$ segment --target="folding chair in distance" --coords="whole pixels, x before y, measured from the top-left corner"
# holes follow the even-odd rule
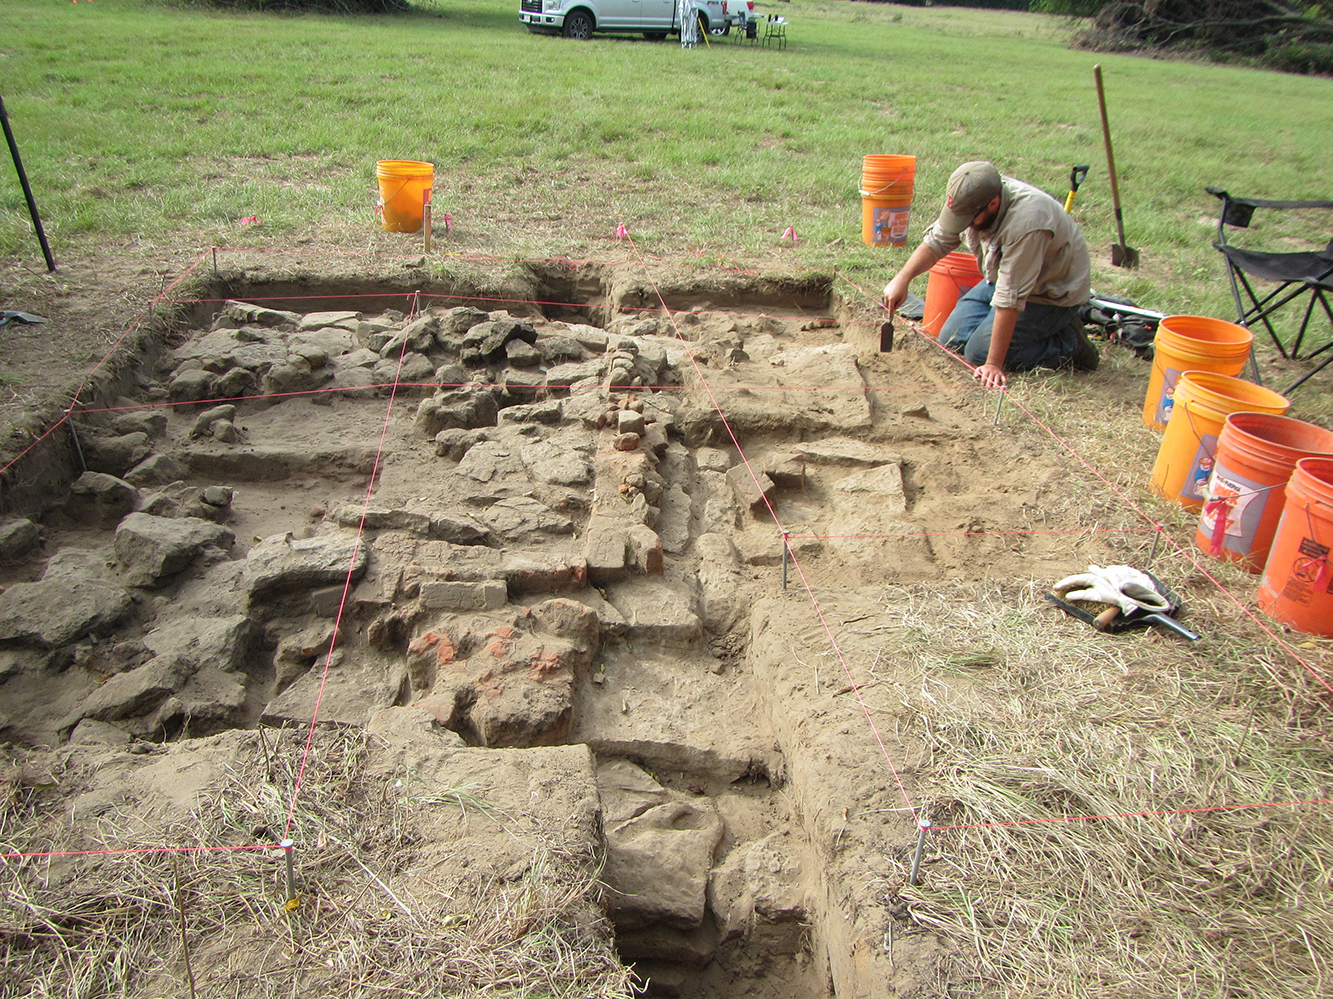
[[[1261,321],[1284,358],[1298,359],[1317,302],[1333,326],[1333,312],[1327,295],[1333,292],[1333,238],[1323,250],[1298,252],[1268,252],[1245,249],[1228,243],[1226,226],[1249,227],[1255,210],[1333,209],[1333,201],[1276,201],[1234,197],[1224,190],[1206,186],[1206,191],[1222,200],[1217,239],[1213,245],[1225,258],[1239,323],[1249,328],[1254,321]],[[1299,329],[1290,348],[1285,345],[1269,319],[1286,306],[1304,299],[1304,310]],[[1333,340],[1327,342],[1306,354],[1307,359],[1329,352],[1322,363],[1287,388],[1286,395],[1333,362]],[[1250,281],[1250,277],[1277,284],[1276,288],[1260,298]],[[1249,300],[1248,306],[1241,298],[1242,287]]]

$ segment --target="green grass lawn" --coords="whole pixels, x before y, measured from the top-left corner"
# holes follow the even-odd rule
[[[436,254],[624,257],[612,234],[624,222],[641,254],[779,269],[836,268],[873,297],[909,252],[862,246],[859,170],[867,152],[918,156],[912,238],[936,215],[950,171],[979,156],[1063,198],[1072,164],[1092,166],[1075,208],[1094,252],[1094,286],[1163,311],[1233,317],[1221,256],[1212,248],[1217,207],[1205,184],[1263,198],[1333,199],[1333,80],[1071,50],[1072,23],[1038,14],[824,0],[758,0],[757,8],[791,20],[786,51],[719,41],[691,51],[634,37],[600,37],[587,44],[531,35],[517,21],[517,0],[440,0],[395,18],[221,14],[138,0],[0,0],[0,87],[57,259],[81,257],[92,275],[144,273],[154,292],[212,245],[328,251],[356,264],[367,251],[421,254],[421,237],[386,234],[374,218],[377,159],[423,159],[435,163]],[[1131,823],[1037,825],[964,837],[916,896],[969,959],[973,947],[995,995],[1036,996],[1043,976],[1070,986],[1058,995],[1328,995],[1327,838],[1321,812],[1296,810],[1161,819],[1147,838]],[[955,800],[977,811],[1007,794],[1009,775],[1027,759],[1057,760],[1026,784],[1079,814],[1114,813],[1124,779],[1155,802],[1303,800],[1320,787],[1326,693],[1209,590],[1182,558],[1161,554],[1206,621],[1231,614],[1202,652],[1130,646],[1068,665],[1063,653],[1027,654],[1055,638],[1022,631],[1036,611],[997,604],[1003,592],[977,589],[975,601],[917,614],[921,669],[966,652],[979,695],[927,734],[953,769]],[[1140,500],[1152,437],[1138,422],[1136,397],[1148,367],[1114,347],[1096,378],[1046,375],[1015,383],[1016,397]],[[0,164],[0,283],[17,273],[32,288],[45,281],[21,190],[9,164]],[[1139,271],[1112,268],[1113,219],[1092,66],[1103,65],[1129,244],[1143,255]],[[1333,236],[1333,212],[1260,227],[1249,239],[1292,247]],[[1330,424],[1329,373],[1300,391],[1297,416]],[[124,328],[89,328],[74,361],[92,366]],[[1175,536],[1194,536],[1186,512],[1149,499]],[[1064,797],[1055,774],[1067,765],[1082,798]],[[114,305],[132,295],[110,279],[97,292]],[[1004,433],[1023,433],[1015,407],[1004,407]],[[1197,798],[1172,790],[1177,776],[1193,780]],[[1105,498],[1070,494],[1098,515]],[[107,254],[133,266],[98,271]],[[1238,589],[1239,568],[1216,569]],[[1327,658],[1313,638],[1301,648]],[[800,243],[779,242],[790,225]]]
[[[624,221],[643,252],[741,260],[770,257],[787,225],[801,237],[785,264],[838,268],[880,284],[905,254],[860,244],[859,167],[864,153],[910,153],[919,157],[913,235],[935,214],[949,171],[961,160],[988,156],[1007,172],[1064,196],[1071,164],[1092,164],[1075,209],[1095,250],[1097,289],[1122,292],[1163,311],[1232,314],[1208,221],[1217,206],[1205,183],[1264,197],[1333,198],[1328,136],[1333,133],[1333,81],[1244,69],[1083,52],[1068,48],[1069,21],[1027,13],[810,0],[757,5],[790,18],[791,45],[785,52],[718,41],[692,51],[635,37],[600,37],[587,44],[531,35],[517,23],[517,0],[447,0],[394,19],[205,13],[136,0],[6,0],[0,18],[3,95],[57,257],[80,245],[161,240],[279,246],[311,241],[356,244],[373,224],[376,159],[419,158],[436,163],[436,213],[452,212],[460,238],[512,256],[589,253]],[[1109,267],[1114,230],[1092,69],[1099,60],[1104,70],[1129,245],[1142,250],[1143,266],[1136,274]],[[0,182],[0,255],[36,254],[22,193],[7,165]],[[247,215],[264,220],[260,228],[239,226]]]

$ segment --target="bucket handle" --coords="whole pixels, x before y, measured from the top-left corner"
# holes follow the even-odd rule
[[[380,196],[380,204],[385,204],[395,199],[401,192],[414,178],[410,177],[404,177],[398,189],[392,195],[387,198]],[[430,186],[425,190],[430,191]]]
[[[893,187],[905,175],[906,171],[901,171],[896,178],[877,191],[871,192],[864,189],[858,188],[860,195],[864,197],[874,197],[879,195]]]
[[[1327,551],[1319,560],[1319,568],[1311,587],[1317,592],[1325,585],[1330,569],[1333,565],[1330,560],[1330,556]],[[1312,515],[1312,507],[1311,503],[1306,503],[1304,509],[1309,531],[1309,537],[1311,541],[1316,541],[1316,533],[1314,521]]]
[[[1303,508],[1308,526],[1310,541],[1317,541],[1315,524],[1312,515],[1312,504],[1306,503]],[[1324,555],[1324,560],[1326,567],[1329,561],[1328,555]]]
[[[1202,447],[1204,435],[1199,432],[1193,421],[1192,414],[1188,405],[1184,405],[1183,408],[1192,433],[1197,443]]]

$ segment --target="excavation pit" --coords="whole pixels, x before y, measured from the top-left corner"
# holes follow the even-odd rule
[[[828,279],[727,278],[659,287],[616,269],[546,264],[494,285],[219,279],[177,310],[171,335],[112,368],[72,417],[73,435],[48,450],[66,487],[29,511],[45,537],[5,561],[0,619],[4,738],[21,747],[50,747],[81,789],[78,799],[43,791],[41,815],[76,807],[112,841],[168,829],[227,772],[259,764],[276,789],[277,744],[361,738],[370,780],[406,782],[404,822],[420,821],[422,802],[455,801],[463,824],[434,818],[414,834],[430,844],[392,862],[384,884],[405,911],[430,907],[422,881],[448,885],[499,862],[521,864],[509,838],[601,862],[602,934],[653,995],[801,999],[904,987],[930,967],[935,939],[893,913],[892,892],[917,833],[895,765],[921,766],[924,750],[916,736],[880,737],[857,706],[847,660],[881,669],[895,642],[894,599],[944,580],[979,585],[1062,572],[1071,562],[1065,542],[1032,530],[1063,510],[1076,522],[1066,466],[1031,440],[996,437],[989,404],[924,338],[878,353],[878,316],[840,301]],[[276,836],[283,817],[257,799],[250,840]],[[235,963],[215,972],[243,980],[256,970]],[[183,762],[168,773],[146,771],[154,760]]]

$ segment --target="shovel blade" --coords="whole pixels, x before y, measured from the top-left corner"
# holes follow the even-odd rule
[[[1137,268],[1139,261],[1139,255],[1137,250],[1122,244],[1112,244],[1112,265],[1131,269]]]

